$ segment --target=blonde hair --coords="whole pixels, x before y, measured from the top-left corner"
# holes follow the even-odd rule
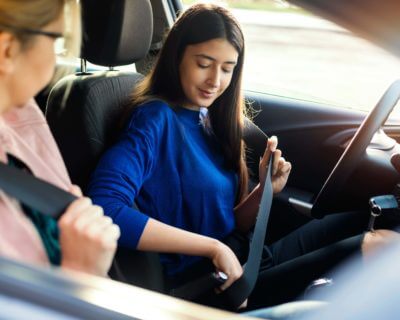
[[[80,19],[80,8],[77,0],[27,0],[23,1],[19,0],[0,0],[0,28],[5,29],[9,28],[21,42],[23,45],[27,45],[33,36],[22,31],[25,29],[30,29],[39,30],[58,18],[63,12],[65,16],[65,35],[68,42],[68,47],[75,55],[79,54],[81,34]]]
[[[33,44],[34,38],[30,33],[24,32],[24,30],[41,30],[50,23],[57,19],[63,14],[65,27],[64,26],[65,47],[66,51],[63,57],[68,58],[79,57],[81,40],[81,30],[80,7],[78,0],[0,0],[0,30],[6,30],[13,33],[20,42],[22,50],[29,48]],[[66,69],[58,68],[52,81],[52,84],[68,72]]]

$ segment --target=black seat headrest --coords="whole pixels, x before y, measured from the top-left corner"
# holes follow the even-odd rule
[[[81,57],[94,64],[110,67],[131,64],[145,57],[150,47],[153,31],[153,23],[152,8],[149,0],[82,0],[83,34],[83,40]]]

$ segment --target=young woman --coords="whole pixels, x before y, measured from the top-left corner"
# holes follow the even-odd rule
[[[121,228],[120,245],[128,247],[165,253],[161,259],[172,287],[214,269],[224,271],[230,278],[220,289],[225,289],[243,274],[239,260],[246,259],[248,241],[242,235],[254,225],[266,174],[266,167],[272,152],[274,152],[273,185],[274,194],[280,192],[285,185],[292,166],[282,157],[275,137],[270,138],[259,166],[260,183],[249,195],[247,189],[247,169],[244,159],[243,124],[244,111],[241,84],[244,50],[244,39],[238,23],[226,9],[213,5],[194,5],[182,14],[170,31],[154,68],[134,92],[132,106],[126,121],[126,126],[119,140],[103,157],[93,175],[89,190],[91,198],[106,211]],[[265,259],[265,267],[260,274],[257,287],[248,301],[251,308],[274,304],[293,298],[310,282],[344,257],[360,249],[362,231],[366,218],[351,220],[347,214],[339,218],[329,218],[309,224],[270,246],[270,257]],[[320,248],[355,235],[356,236],[332,247]],[[131,208],[135,201],[141,211]]]
[[[80,34],[80,15],[78,3],[74,0],[1,0],[0,6],[0,161],[27,171],[59,187],[74,193],[80,197],[69,206],[58,222],[30,208],[19,203],[0,190],[0,254],[15,259],[39,265],[59,265],[63,268],[80,271],[103,276],[107,275],[116,247],[116,243],[119,236],[119,228],[113,224],[110,218],[104,216],[101,208],[92,204],[90,199],[82,197],[79,188],[71,184],[64,164],[43,115],[32,98],[51,80],[55,65],[55,40],[64,37],[68,46],[63,54],[78,53]]]

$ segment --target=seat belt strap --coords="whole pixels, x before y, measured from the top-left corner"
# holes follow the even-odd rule
[[[267,175],[254,230],[252,239],[250,244],[248,260],[244,266],[244,270],[243,275],[228,288],[220,294],[221,303],[226,309],[236,310],[249,296],[254,288],[258,277],[267,228],[273,197],[272,176],[273,154],[272,152],[268,167]]]
[[[28,173],[0,162],[0,189],[10,196],[15,198],[25,205],[37,210],[43,214],[48,215],[56,219],[58,219],[72,201],[78,198],[73,195],[55,186]]]

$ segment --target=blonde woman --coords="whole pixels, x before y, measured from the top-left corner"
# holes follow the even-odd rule
[[[65,46],[61,52],[67,57],[77,52],[80,45],[80,16],[79,5],[76,0],[1,0],[0,6],[0,161],[28,172],[75,194],[80,198],[69,206],[58,222],[30,208],[19,203],[0,190],[0,255],[42,266],[54,265],[102,276],[106,275],[114,255],[120,228],[113,224],[110,218],[104,216],[101,208],[93,205],[90,199],[81,196],[80,189],[72,185],[61,157],[46,122],[33,97],[49,83],[54,73],[56,57],[55,46],[57,39],[61,40],[57,46]]]

